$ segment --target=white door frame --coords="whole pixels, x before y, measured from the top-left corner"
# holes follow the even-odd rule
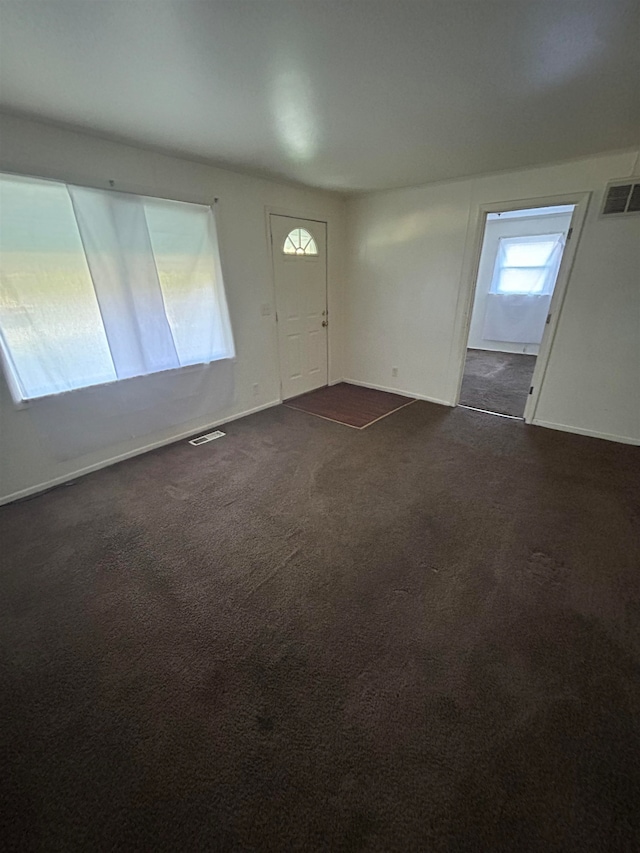
[[[470,223],[470,232],[475,234],[469,257],[472,261],[466,263],[466,272],[463,276],[461,299],[462,305],[460,328],[452,366],[452,372],[456,382],[453,406],[459,404],[481,255],[488,214],[515,210],[571,204],[575,205],[570,224],[570,238],[566,243],[549,309],[549,318],[545,327],[532,379],[531,388],[524,411],[524,422],[535,423],[535,414],[558,324],[564,303],[566,292],[592,192],[578,192],[565,194],[482,204],[477,209],[474,222]]]
[[[279,370],[279,401],[283,402],[282,381],[282,367],[278,334],[278,326],[276,317],[277,309],[277,303],[276,280],[274,264],[274,251],[271,228],[271,215],[317,222],[325,225],[325,302],[326,318],[328,323],[326,340],[327,352],[327,385],[331,384],[330,379],[330,370],[331,366],[330,355],[331,350],[330,343],[331,330],[332,326],[329,308],[328,270],[329,266],[329,224],[327,218],[314,213],[297,211],[293,212],[289,209],[270,206],[265,206],[265,219],[266,235],[271,275],[271,290],[274,309],[274,319],[275,341]]]

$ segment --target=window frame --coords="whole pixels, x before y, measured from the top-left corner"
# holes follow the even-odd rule
[[[503,296],[548,296],[554,289],[547,290],[546,282],[542,289],[536,292],[526,291],[506,291],[499,288],[502,273],[507,270],[538,270],[541,275],[551,270],[550,262],[555,250],[555,245],[550,254],[547,263],[542,265],[508,265],[500,262],[505,253],[502,247],[508,245],[547,243],[552,242],[557,245],[565,236],[563,232],[553,232],[539,235],[507,236],[499,237],[491,282],[488,293],[492,295]]]
[[[299,226],[292,229],[286,236],[281,249],[281,254],[286,258],[290,259],[315,258],[319,258],[319,252],[317,242],[314,236],[308,229]],[[286,252],[285,247],[290,239],[293,246],[293,242],[291,235],[295,232],[303,232],[310,238],[303,248],[301,245],[302,251]],[[307,252],[306,249],[309,245],[313,245],[314,251]]]

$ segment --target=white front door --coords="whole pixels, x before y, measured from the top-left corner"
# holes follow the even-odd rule
[[[326,223],[271,214],[270,219],[275,289],[282,398],[287,399],[326,385],[328,376],[327,355],[328,333],[326,274]]]

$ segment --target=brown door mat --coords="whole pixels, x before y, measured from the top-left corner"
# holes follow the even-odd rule
[[[288,400],[283,404],[288,407],[359,429],[363,429],[384,417],[413,402],[414,398],[340,382],[336,385],[323,387]]]

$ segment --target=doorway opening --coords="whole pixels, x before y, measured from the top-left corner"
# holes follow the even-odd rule
[[[487,213],[475,288],[459,402],[460,406],[516,419],[524,419],[537,359],[549,328],[552,300],[565,248],[572,235],[572,219],[576,205],[565,204]]]

